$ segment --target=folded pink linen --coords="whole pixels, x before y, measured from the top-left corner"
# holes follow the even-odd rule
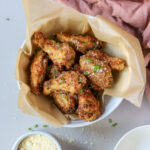
[[[100,0],[56,0],[57,2],[61,2],[77,10],[82,13],[94,16],[99,15],[101,15],[108,19],[112,22],[116,24],[128,32],[135,36],[140,40],[143,51],[143,53],[145,57],[145,61],[147,73],[147,79],[145,92],[148,99],[150,102],[150,0]]]

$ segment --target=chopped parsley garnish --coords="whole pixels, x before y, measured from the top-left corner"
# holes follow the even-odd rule
[[[84,44],[88,44],[88,42],[86,41],[84,41]]]
[[[36,50],[34,51],[33,52],[33,56],[37,55],[36,54]]]
[[[88,62],[92,62],[93,61],[92,58],[88,58],[88,60],[87,58]]]
[[[6,18],[7,21],[11,20],[9,19],[11,18]]]
[[[48,125],[44,125],[41,127],[48,127]]]
[[[57,70],[53,70],[52,72],[56,75],[57,74]]]
[[[66,97],[62,97],[63,100],[66,101],[67,101],[67,98]]]
[[[61,83],[63,79],[61,77],[59,80],[59,83]]]
[[[58,41],[56,45],[57,45],[58,48],[60,45],[60,43]]]
[[[59,86],[62,84],[63,78],[60,78],[59,81]]]
[[[112,119],[110,118],[108,119],[109,123],[112,123]]]
[[[98,47],[96,46],[92,49],[94,50]]]
[[[102,66],[94,65],[93,72],[97,71],[97,70],[102,68]]]
[[[32,128],[28,128],[29,131],[32,131]]]
[[[37,128],[38,126],[38,124],[36,124],[35,123],[34,128]]]
[[[56,76],[54,74],[53,78],[56,79]]]
[[[85,71],[87,72],[84,72],[84,75],[87,75],[85,76],[89,75],[89,72]]]
[[[72,44],[73,43],[69,42],[69,46],[72,46]]]
[[[50,41],[54,43],[56,41],[52,40]]]
[[[80,93],[84,93],[84,90],[82,89],[81,88]]]
[[[87,106],[90,106],[92,104],[89,102],[87,102]]]
[[[117,123],[113,123],[112,126],[113,127],[117,126],[118,124]]]
[[[47,73],[48,72],[50,71],[50,67],[49,65],[46,69]]]
[[[81,36],[82,34],[83,33],[79,33],[78,36]]]

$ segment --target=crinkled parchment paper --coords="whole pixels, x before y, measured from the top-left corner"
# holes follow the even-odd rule
[[[107,42],[104,51],[113,56],[119,57],[125,59],[127,63],[127,67],[122,71],[115,74],[115,83],[113,87],[105,90],[104,94],[107,95],[125,98],[133,104],[139,107],[141,104],[142,99],[145,86],[145,67],[144,60],[140,45],[138,40],[134,37],[102,17],[101,16],[93,17],[82,14],[76,11],[61,4],[56,3],[50,0],[23,0],[26,16],[27,24],[26,41],[24,47],[19,50],[16,68],[16,78],[20,83],[20,92],[18,100],[18,105],[21,110],[25,113],[38,116],[40,117],[48,123],[56,127],[62,126],[68,123],[68,121],[65,116],[61,113],[48,97],[42,96],[36,96],[30,91],[29,80],[29,69],[30,59],[33,53],[34,49],[31,42],[31,37],[35,31],[42,31],[48,36],[61,31],[69,33],[81,33],[94,34],[95,37],[103,41]]]

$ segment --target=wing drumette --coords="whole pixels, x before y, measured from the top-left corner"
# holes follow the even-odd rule
[[[92,93],[89,89],[86,89],[81,92],[80,93],[78,96],[78,100],[79,102],[78,107],[76,111],[76,114],[77,112],[79,118],[82,119],[86,120],[87,121],[92,121],[99,117],[102,113],[102,109],[100,108],[100,104],[98,100],[94,97]]]
[[[86,77],[77,71],[64,71],[55,79],[50,79],[49,81],[45,81],[44,83],[43,92],[45,95],[49,95],[54,92],[61,91],[68,92],[72,94],[76,94],[80,92],[80,91],[86,83]]]
[[[103,52],[100,52],[100,50],[92,50],[88,52],[86,56],[89,57],[95,58],[99,60],[103,61],[109,64],[113,70],[117,70],[120,71],[124,69],[126,65],[126,64],[125,60],[121,59],[122,58],[112,57]]]
[[[84,74],[85,75],[86,75],[92,84],[95,85],[96,89],[94,90],[101,90],[112,86],[113,84],[113,79],[112,75],[111,68],[108,64],[103,61],[101,61],[95,58],[87,56],[90,51],[87,54],[80,57],[80,69]]]
[[[69,114],[74,113],[76,109],[77,103],[77,96],[75,95],[71,95],[70,93],[62,92],[57,92],[53,93],[54,103],[55,101],[55,103],[62,112]]]
[[[76,50],[77,51],[81,52],[82,53],[86,53],[87,50],[95,48],[101,48],[103,46],[103,42],[99,40],[97,40],[97,39],[87,35],[86,36],[78,35],[71,35],[64,33],[57,33],[57,39],[62,42],[66,42],[73,46]]]
[[[61,68],[62,66],[66,66],[66,68],[70,68],[73,63],[74,65],[75,53],[75,52],[73,48],[68,45],[70,44],[64,43],[58,43],[57,41],[57,44],[54,40],[50,40],[46,38],[45,38],[44,34],[41,32],[35,32],[33,38],[33,43],[37,46],[41,48],[47,53],[49,57],[53,62],[54,64],[59,66]]]
[[[44,82],[44,79],[46,74],[46,70],[48,63],[48,58],[46,53],[41,50],[39,50],[32,61],[32,63],[30,69],[31,74],[30,78],[31,84],[30,82],[31,86],[31,89],[34,94],[39,95],[41,91],[43,82]]]

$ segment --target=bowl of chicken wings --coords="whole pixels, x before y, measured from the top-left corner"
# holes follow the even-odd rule
[[[36,95],[45,95],[49,97],[51,102],[55,104],[60,111],[68,117],[71,118],[69,124],[63,125],[66,127],[76,127],[88,125],[96,122],[104,118],[109,115],[112,111],[116,109],[123,99],[116,97],[111,97],[107,96],[105,99],[105,103],[103,103],[102,96],[105,89],[113,87],[114,79],[113,74],[113,70],[117,71],[121,71],[125,68],[126,64],[125,60],[120,58],[112,57],[106,53],[103,52],[103,48],[105,43],[99,40],[94,37],[88,35],[70,34],[60,32],[55,34],[53,38],[47,38],[43,33],[38,31],[39,32],[35,32],[32,38],[32,42],[36,49],[32,58],[30,66],[30,83],[31,91]]]

